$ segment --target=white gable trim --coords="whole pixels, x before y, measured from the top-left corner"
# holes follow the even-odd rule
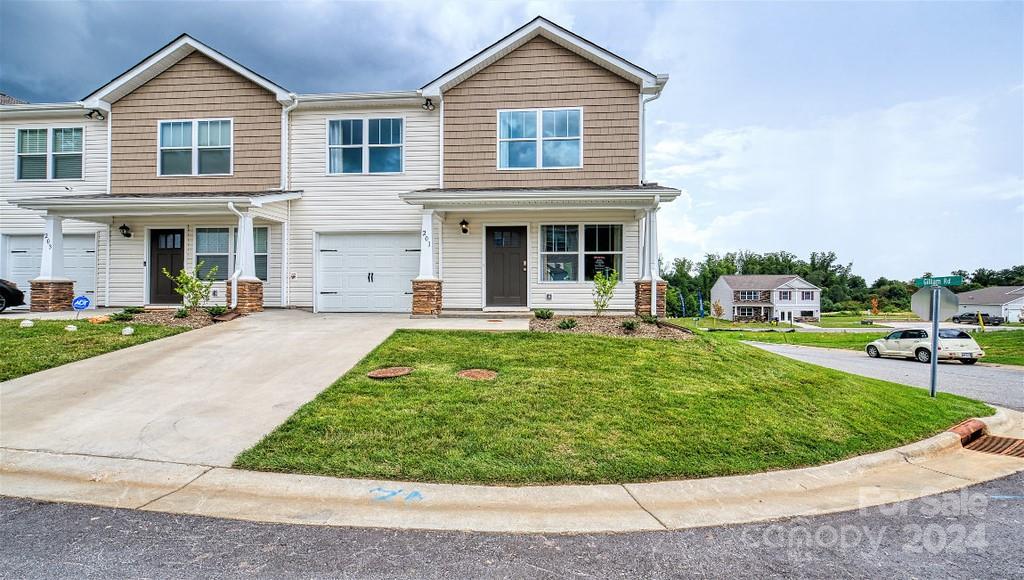
[[[795,276],[775,289],[814,289],[819,290],[821,289],[798,276]]]
[[[436,97],[524,44],[538,35],[542,36],[640,85],[642,93],[658,95],[668,79],[668,75],[656,75],[557,25],[541,17],[538,17],[528,23],[449,71],[422,87],[421,92],[426,97]]]
[[[274,94],[276,99],[283,104],[292,102],[292,98],[287,90],[250,70],[240,64],[184,33],[173,41],[138,64],[81,100],[85,108],[96,108],[109,109],[109,105],[130,93],[192,53],[197,51],[218,63]]]

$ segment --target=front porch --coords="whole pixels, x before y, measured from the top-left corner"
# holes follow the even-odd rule
[[[761,305],[734,305],[731,320],[737,322],[768,322],[774,320],[774,308],[772,305],[765,304]]]
[[[528,313],[541,307],[565,314],[593,313],[594,275],[616,272],[620,280],[607,309],[610,314],[639,313],[665,315],[665,282],[657,280],[657,212],[660,201],[673,199],[679,191],[652,186],[633,188],[581,188],[557,190],[429,190],[401,195],[405,201],[422,207],[419,274],[412,283],[414,316]]]
[[[71,310],[71,280],[64,275],[63,252],[63,220],[70,218],[104,224],[108,228],[97,249],[96,304],[103,306],[173,306],[181,303],[181,298],[174,290],[174,284],[163,272],[191,271],[201,262],[200,277],[211,275],[214,282],[211,302],[246,312],[262,310],[264,305],[281,306],[286,296],[283,264],[287,226],[284,202],[299,197],[300,192],[269,191],[256,193],[62,196],[17,201],[20,207],[43,212],[46,225],[39,276],[31,281],[32,297],[30,308],[34,313]]]

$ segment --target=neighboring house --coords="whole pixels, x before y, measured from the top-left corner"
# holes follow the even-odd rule
[[[0,275],[30,289],[33,310],[66,308],[71,293],[90,293],[100,305],[164,305],[180,301],[162,270],[216,266],[215,300],[250,310],[264,306],[299,307],[325,312],[405,312],[432,315],[445,311],[522,310],[545,307],[561,311],[592,311],[592,274],[615,269],[622,279],[609,309],[663,313],[665,285],[657,278],[657,210],[681,192],[643,181],[644,107],[664,89],[668,76],[655,75],[539,17],[419,89],[384,93],[295,94],[185,34],[76,103],[0,105]]]
[[[12,96],[8,95],[4,93],[0,93],[0,105],[26,104],[27,102]]]
[[[814,322],[819,320],[821,289],[795,275],[729,275],[719,277],[711,289],[711,302],[718,301],[724,309],[723,317],[728,320],[737,321],[766,321],[775,320],[791,322]]]
[[[956,294],[959,300],[959,308],[958,313],[963,314],[986,313],[992,316],[1002,316],[1009,322],[1021,322],[1024,305],[1024,286],[996,286]]]

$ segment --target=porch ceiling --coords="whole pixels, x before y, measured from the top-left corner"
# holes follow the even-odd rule
[[[191,215],[222,215],[231,213],[227,204],[232,204],[240,211],[301,198],[302,191],[287,191],[272,190],[261,192],[183,193],[157,194],[97,194],[23,198],[10,200],[12,204],[20,208],[45,212],[46,214],[108,224],[114,216]]]
[[[660,202],[672,201],[680,195],[680,190],[650,184],[636,187],[592,187],[546,188],[428,189],[403,193],[398,196],[407,203],[437,210],[483,211],[507,209],[527,210],[574,209],[622,209],[639,210],[652,207]]]

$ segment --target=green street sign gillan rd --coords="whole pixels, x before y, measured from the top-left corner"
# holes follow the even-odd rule
[[[914,285],[917,287],[946,286],[959,286],[963,285],[963,276],[943,276],[941,277],[919,278],[914,278]]]

